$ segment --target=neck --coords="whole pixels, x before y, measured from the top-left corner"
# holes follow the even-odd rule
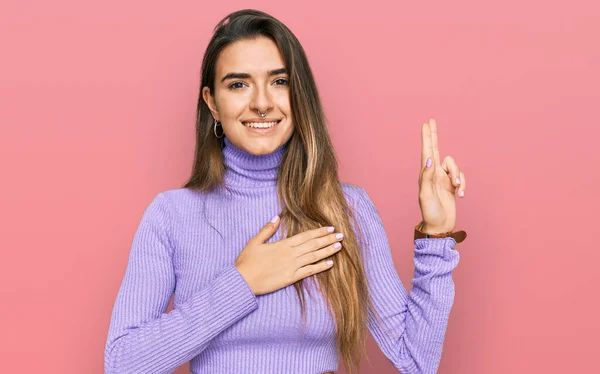
[[[287,146],[287,144],[282,145],[273,152],[265,155],[254,155],[236,146],[225,136],[224,141],[223,155],[226,168],[225,183],[228,188],[253,188],[276,187],[280,163]]]

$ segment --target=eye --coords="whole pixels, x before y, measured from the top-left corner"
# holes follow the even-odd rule
[[[287,87],[288,83],[288,80],[285,78],[279,78],[274,81],[276,82],[280,82],[278,83],[276,84],[278,85],[286,85]]]
[[[243,88],[243,85],[245,85],[245,83],[237,81],[238,82],[234,82],[228,86],[228,88],[233,89],[238,89]],[[240,86],[241,84],[242,86]]]

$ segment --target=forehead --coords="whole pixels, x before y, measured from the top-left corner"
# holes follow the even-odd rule
[[[216,70],[217,78],[221,77],[230,72],[244,73],[248,73],[252,75],[265,74],[268,70],[280,68],[285,66],[283,59],[276,45],[271,39],[264,37],[256,37],[258,38],[238,41],[229,45],[222,50],[218,58]]]

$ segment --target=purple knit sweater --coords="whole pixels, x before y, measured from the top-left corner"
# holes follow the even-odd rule
[[[280,213],[276,189],[276,177],[285,146],[268,155],[253,155],[235,146],[225,138],[224,158],[227,166],[225,181],[229,191],[222,189],[204,193],[182,188],[158,193],[145,211],[133,239],[127,267],[114,305],[105,350],[105,373],[169,373],[189,360],[192,373],[229,374],[300,373],[313,374],[338,370],[334,323],[319,292],[306,293],[307,328],[303,335],[299,301],[293,285],[265,295],[255,296],[233,263],[248,241],[275,215]],[[364,234],[362,248],[371,296],[382,322],[369,317],[369,330],[380,348],[394,366],[404,374],[436,372],[440,362],[445,332],[454,297],[452,271],[459,263],[459,254],[453,247],[457,244],[453,238],[419,239],[414,242],[414,277],[409,295],[405,289],[394,266],[387,237],[378,212],[364,189],[343,183],[345,197],[357,215],[357,221]],[[174,309],[166,314],[167,306],[174,292]],[[315,284],[308,278],[304,285],[315,288]],[[281,239],[278,231],[268,242]]]

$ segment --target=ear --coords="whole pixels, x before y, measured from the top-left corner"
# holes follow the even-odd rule
[[[215,120],[220,121],[218,112],[213,95],[211,94],[210,89],[208,86],[206,86],[202,88],[202,95],[203,99],[209,108]]]

